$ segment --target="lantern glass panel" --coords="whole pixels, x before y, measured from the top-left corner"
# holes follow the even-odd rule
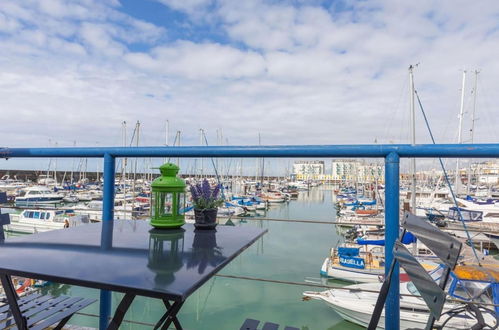
[[[169,192],[161,192],[160,195],[161,206],[160,207],[160,216],[172,215],[173,209],[173,193]]]
[[[179,193],[178,197],[178,201],[177,214],[180,215],[184,214],[185,210],[185,200],[186,198],[185,193]]]
[[[151,195],[150,200],[150,216],[152,217],[156,216],[157,213],[156,208],[156,194],[154,191]]]

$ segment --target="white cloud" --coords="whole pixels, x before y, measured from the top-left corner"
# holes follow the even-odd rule
[[[157,0],[160,2],[174,9],[187,12],[189,14],[198,16],[200,12],[206,10],[205,9],[216,2],[213,0]]]
[[[14,31],[20,27],[20,24],[16,19],[9,17],[2,13],[0,13],[0,31],[9,32],[10,32]]]
[[[372,143],[376,137],[379,142],[408,142],[408,122],[407,68],[410,63],[422,62],[416,71],[416,83],[439,142],[452,142],[456,132],[461,69],[465,67],[482,69],[479,87],[477,141],[497,141],[498,134],[488,127],[498,124],[494,110],[499,98],[494,91],[499,82],[499,31],[495,17],[499,12],[497,2],[487,1],[483,4],[423,1],[412,3],[394,1],[346,2],[331,9],[319,6],[317,2],[235,1],[161,1],[166,5],[190,15],[192,30],[202,29],[205,37],[189,39],[184,33],[176,41],[166,29],[124,14],[117,1],[36,1],[1,1],[0,7],[0,109],[9,126],[0,135],[7,145],[45,145],[49,138],[62,144],[78,140],[78,144],[120,144],[120,121],[143,122],[143,144],[162,144],[164,121],[169,118],[173,130],[181,129],[184,143],[198,144],[198,128],[205,128],[212,138],[216,128],[222,128],[232,144],[257,144],[257,132],[262,133],[264,143],[274,144],[309,143]],[[418,140],[428,142],[427,134],[418,113]],[[467,109],[469,114],[471,80],[467,80]],[[219,33],[211,41],[207,32],[210,28]],[[33,140],[18,132],[32,131]],[[138,51],[132,45],[136,43],[147,45]]]
[[[265,63],[263,58],[260,54],[250,51],[242,51],[235,48],[212,43],[206,43],[198,44],[188,41],[180,41],[168,47],[158,47],[153,49],[150,55],[142,53],[134,53],[128,54],[125,58],[128,62],[140,68],[163,74],[170,74],[181,78],[194,79],[245,78],[251,78],[265,73]]]

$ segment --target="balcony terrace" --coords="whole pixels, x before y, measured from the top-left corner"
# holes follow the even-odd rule
[[[248,317],[263,319],[272,316],[268,321],[279,322],[298,327],[298,318],[284,319],[280,312],[280,305],[270,306],[259,299],[265,290],[271,290],[273,294],[280,294],[284,304],[291,299],[295,300],[293,310],[307,314],[312,321],[315,312],[325,314],[324,310],[317,310],[317,305],[303,305],[298,301],[303,291],[315,284],[300,283],[304,276],[303,268],[315,267],[312,272],[319,267],[314,260],[307,264],[300,263],[307,257],[308,253],[298,254],[302,246],[311,246],[325,253],[330,247],[329,232],[322,229],[330,223],[329,218],[321,215],[316,223],[311,221],[295,222],[264,221],[252,220],[244,226],[265,226],[269,231],[269,235],[264,237],[252,248],[240,256],[191,296],[179,315],[179,319],[186,324],[186,328],[221,329],[235,329]],[[385,226],[387,271],[393,259],[393,245],[399,234],[400,211],[399,198],[400,158],[499,158],[499,144],[475,144],[461,145],[330,145],[191,147],[146,147],[54,148],[0,148],[0,155],[4,158],[69,158],[73,157],[102,158],[104,167],[104,192],[102,222],[115,222],[113,213],[116,166],[116,159],[122,157],[175,157],[196,158],[200,157],[247,158],[263,157],[268,158],[383,158],[385,162]],[[72,320],[72,324],[85,325],[94,324],[88,318],[99,315],[99,329],[105,329],[116,304],[109,291],[101,290],[98,295],[100,307],[92,306]],[[386,304],[386,329],[399,329],[399,296],[398,267],[396,265]],[[148,328],[157,320],[147,320],[139,313],[127,313],[123,328]],[[222,282],[224,288],[219,290],[218,301],[208,301],[215,282]],[[148,298],[140,298],[133,304],[142,304],[151,309],[159,309],[161,305],[150,303]],[[247,300],[240,297],[242,287],[247,292],[251,291],[255,294]],[[303,214],[304,219],[314,219],[313,210],[306,210],[310,215]],[[338,328],[358,328],[354,325],[344,322]],[[277,293],[270,283],[281,285],[282,291]],[[288,269],[296,269],[297,276],[289,276]],[[315,229],[307,233],[304,228],[313,224]],[[286,226],[294,227],[288,237],[285,230]],[[71,291],[79,294],[80,288],[71,286]],[[266,307],[272,309],[271,315],[265,312]],[[263,271],[276,265],[272,272]],[[231,319],[225,311],[233,312]],[[324,324],[324,320],[319,318],[318,324]],[[311,322],[310,329],[317,329]],[[264,247],[268,253],[262,256]],[[276,266],[286,265],[284,270]],[[152,311],[145,311],[148,316]],[[292,259],[296,256],[299,260]]]

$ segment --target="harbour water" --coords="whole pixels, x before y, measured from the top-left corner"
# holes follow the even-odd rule
[[[361,329],[360,327],[345,321],[325,304],[317,301],[302,301],[302,292],[308,290],[323,290],[308,286],[305,280],[321,282],[319,272],[321,264],[332,246],[336,246],[341,239],[333,225],[301,222],[264,221],[247,219],[235,224],[242,226],[261,226],[268,229],[268,233],[222,270],[220,274],[256,278],[303,283],[302,285],[283,284],[216,276],[190,296],[179,313],[179,318],[185,329],[201,330],[212,329],[229,330],[238,329],[247,317],[310,330],[339,329]],[[334,221],[336,211],[332,197],[332,186],[321,186],[300,193],[299,198],[288,203],[272,205],[265,213],[266,218]],[[160,300],[137,297],[124,319],[147,324],[123,322],[121,329],[148,329],[164,314],[164,306]],[[79,287],[50,285],[46,290],[62,292],[73,295],[99,298],[99,291]],[[70,323],[85,326],[98,327],[98,320],[97,316],[75,315]],[[95,303],[83,311],[83,313],[98,315],[99,304]],[[113,293],[113,310],[118,305],[122,295]],[[328,281],[329,284],[345,285],[348,283]]]

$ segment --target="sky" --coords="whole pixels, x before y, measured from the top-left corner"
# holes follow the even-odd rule
[[[127,145],[137,120],[140,124],[139,145],[164,145],[168,119],[170,145],[177,131],[181,131],[181,145],[200,145],[200,128],[205,131],[209,144],[248,145],[261,144],[321,144],[408,143],[410,138],[409,84],[408,66],[418,64],[414,71],[415,85],[438,143],[453,143],[457,141],[460,100],[463,69],[467,72],[465,84],[463,141],[469,144],[474,100],[475,69],[479,71],[476,96],[474,142],[497,142],[499,67],[499,1],[387,1],[251,0],[1,0],[0,8],[0,108],[3,127],[0,131],[2,145],[11,147],[82,146],[123,145],[123,121],[127,123]],[[416,119],[418,144],[430,142],[419,108]]]

